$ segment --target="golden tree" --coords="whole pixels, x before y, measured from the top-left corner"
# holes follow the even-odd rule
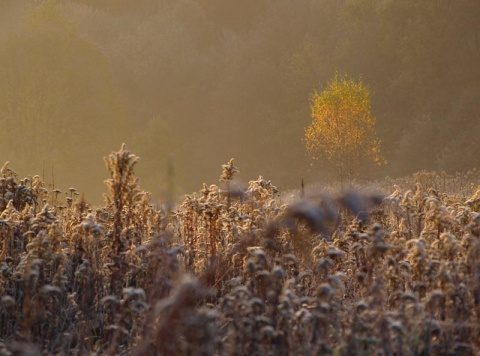
[[[356,81],[345,76],[340,78],[337,74],[329,84],[325,90],[320,93],[315,91],[311,99],[311,111],[312,123],[306,128],[304,141],[307,151],[315,161],[322,161],[331,167],[335,175],[342,180],[346,178],[353,178],[363,174],[376,165],[381,165],[385,163],[379,152],[379,144],[374,127],[375,121],[371,113],[371,100],[369,91],[362,81]]]

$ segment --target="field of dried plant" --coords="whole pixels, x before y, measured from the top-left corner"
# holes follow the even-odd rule
[[[360,190],[324,193],[296,192],[294,198],[281,198],[276,186],[261,177],[240,189],[233,178],[237,171],[232,160],[223,166],[219,184],[206,185],[177,204],[154,205],[149,194],[141,189],[134,172],[138,158],[123,147],[104,159],[111,177],[106,183],[110,192],[102,207],[91,207],[73,187],[65,193],[51,188],[38,176],[22,179],[6,164],[0,171],[0,355],[83,355],[88,354],[185,355],[474,355],[480,352],[480,208],[480,174],[476,171],[451,176],[424,172],[399,180],[386,179],[378,184],[389,192],[383,195]]]

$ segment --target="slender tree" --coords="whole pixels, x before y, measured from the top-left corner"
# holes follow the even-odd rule
[[[375,120],[372,116],[370,92],[361,80],[356,81],[345,76],[341,77],[337,74],[329,83],[326,89],[320,93],[315,91],[311,98],[311,111],[312,123],[306,128],[304,142],[307,150],[314,162],[319,160],[331,168],[335,176],[341,180],[362,176],[374,166],[382,165],[385,161],[381,156],[379,150],[379,142],[374,128]]]

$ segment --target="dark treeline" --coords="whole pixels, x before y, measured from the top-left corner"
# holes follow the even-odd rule
[[[176,192],[196,191],[202,182],[216,182],[218,165],[234,157],[243,169],[242,176],[247,181],[260,173],[282,187],[297,187],[302,177],[311,181],[327,176],[320,166],[311,168],[301,139],[310,120],[309,98],[314,89],[320,90],[338,72],[362,79],[370,87],[382,152],[389,162],[377,175],[403,175],[422,169],[456,171],[479,166],[480,98],[480,4],[477,0],[298,0],[136,0],[4,1],[0,3],[0,157],[23,175],[43,172],[45,179],[73,185],[87,192],[87,199],[95,200],[102,189],[101,178],[105,176],[102,158],[125,141],[130,149],[141,157],[139,172],[144,187],[158,195],[164,188],[168,161],[173,162]]]

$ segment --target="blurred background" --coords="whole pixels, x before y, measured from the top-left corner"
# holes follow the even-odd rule
[[[137,171],[141,186],[152,192],[154,199],[161,199],[172,176],[176,195],[198,190],[203,182],[217,184],[222,165],[233,156],[245,182],[261,174],[282,189],[299,188],[302,177],[308,182],[324,181],[328,175],[320,166],[311,166],[302,139],[310,118],[309,99],[315,88],[319,92],[337,72],[360,78],[368,85],[372,95],[372,108],[382,153],[390,164],[372,173],[371,178],[405,175],[420,170],[464,171],[480,165],[480,2],[476,0],[241,0],[84,0],[46,1],[0,0],[0,164],[6,162],[22,176],[38,174],[55,187],[74,187],[84,192],[88,201],[100,202],[107,173],[102,158],[125,143],[131,151],[141,157]]]

